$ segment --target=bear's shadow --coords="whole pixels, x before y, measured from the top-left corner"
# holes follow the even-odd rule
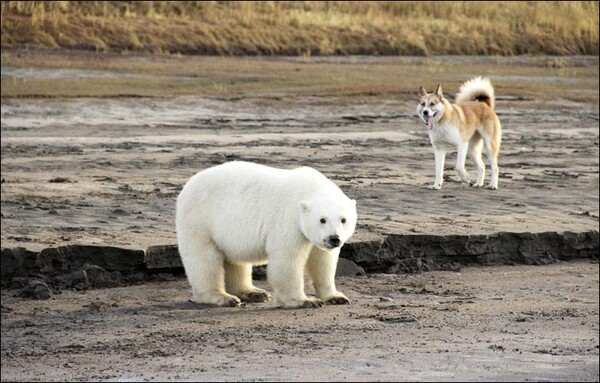
[[[222,311],[226,313],[241,312],[245,309],[254,308],[259,308],[266,311],[281,310],[288,310],[290,309],[274,305],[270,302],[244,303],[237,307],[223,307],[207,304],[202,304],[187,300],[188,301],[183,301],[164,304],[156,304],[148,306],[147,310],[151,311],[176,310],[187,310],[202,311],[212,309]]]
[[[270,302],[246,303],[242,302],[241,306],[235,307],[223,307],[207,304],[202,304],[187,300],[188,301],[183,301],[164,304],[156,304],[145,307],[147,311],[159,311],[182,310],[204,311],[211,309],[215,312],[230,313],[241,313],[249,309],[259,309],[262,311],[276,311],[305,310],[308,308],[288,308],[275,305]],[[139,308],[136,311],[145,310]]]

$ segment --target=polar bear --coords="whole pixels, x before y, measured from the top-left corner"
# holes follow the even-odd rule
[[[356,201],[348,198],[336,185],[315,169],[303,166],[292,170],[279,169],[242,161],[233,161],[201,171],[192,177],[184,186],[177,199],[176,224],[179,251],[188,280],[192,288],[194,302],[222,306],[238,306],[242,302],[263,302],[272,299],[268,292],[252,285],[252,265],[268,263],[267,276],[277,304],[289,308],[322,306],[326,304],[348,304],[348,298],[336,290],[334,279],[340,249],[354,232],[357,220]],[[304,290],[304,273],[305,269],[312,280],[318,298],[306,296]]]

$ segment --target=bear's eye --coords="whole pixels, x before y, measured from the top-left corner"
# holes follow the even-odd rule
[[[325,224],[326,223],[326,219],[325,218],[321,218],[320,221],[321,224]]]
[[[342,218],[341,221],[342,224],[345,224],[346,223],[346,219],[344,218]]]

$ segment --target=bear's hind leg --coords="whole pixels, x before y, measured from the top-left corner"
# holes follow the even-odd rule
[[[202,241],[196,237],[194,241],[180,241],[179,250],[182,256],[182,262],[184,266],[188,280],[192,288],[193,296],[192,301],[201,304],[205,304],[230,307],[238,306],[242,303],[238,297],[226,293],[224,286],[224,255],[216,247],[211,240]]]
[[[252,264],[236,264],[225,262],[225,288],[227,292],[240,298],[244,302],[266,302],[271,300],[271,293],[256,287],[252,284]]]

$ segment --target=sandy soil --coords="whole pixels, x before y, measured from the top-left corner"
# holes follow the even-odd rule
[[[274,309],[269,303],[251,304],[241,308],[209,308],[196,306],[188,302],[187,281],[177,280],[119,288],[64,293],[48,301],[24,301],[4,292],[2,296],[2,381],[41,381],[198,381],[439,381],[598,381],[598,264],[583,261],[540,266],[498,266],[486,268],[467,268],[459,272],[432,272],[415,275],[378,274],[367,277],[338,278],[338,286],[353,302],[348,306],[329,306],[316,310],[294,310]]]
[[[498,93],[497,111],[503,125],[499,191],[477,190],[462,185],[453,171],[454,153],[447,158],[446,185],[441,191],[427,190],[434,177],[434,162],[425,127],[414,114],[417,92],[354,97],[301,93],[215,97],[202,94],[143,98],[2,98],[2,247],[23,246],[31,250],[70,244],[113,245],[138,249],[176,243],[173,221],[176,195],[185,181],[198,170],[230,160],[240,159],[289,168],[301,165],[315,166],[358,201],[359,224],[353,241],[377,238],[389,233],[484,234],[502,231],[525,232],[598,230],[599,191],[598,104],[566,95],[579,87],[598,95],[597,57],[594,76],[579,76],[575,68],[560,77],[552,68],[539,67],[537,78],[514,75],[505,64],[489,67],[490,78],[513,92]],[[2,290],[2,380],[524,380],[598,381],[598,264],[584,261],[543,266],[468,268],[459,273],[434,272],[417,275],[371,275],[366,278],[341,278],[337,284],[353,301],[352,305],[311,310],[282,310],[258,303],[237,309],[195,307],[188,303],[188,285],[183,279],[127,287],[81,292],[64,292],[47,301],[26,301]],[[67,76],[112,76],[104,72],[33,70],[17,72],[3,68],[3,84],[16,76],[45,76],[59,83]],[[524,97],[518,90],[526,81],[547,91],[542,99]],[[435,84],[437,72],[429,70],[423,73],[424,84]],[[356,61],[330,64],[351,68]],[[449,97],[457,90],[446,86]],[[474,74],[464,72],[461,82]]]

